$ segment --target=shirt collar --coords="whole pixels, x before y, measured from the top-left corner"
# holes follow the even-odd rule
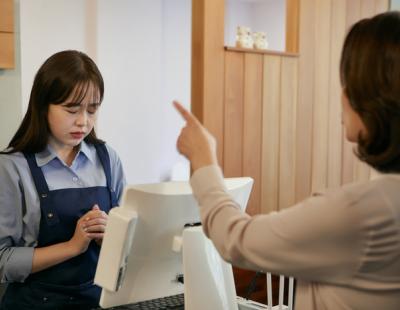
[[[38,167],[41,167],[47,164],[52,160],[57,157],[56,153],[53,150],[49,145],[47,145],[44,151],[40,152],[35,154],[36,160]]]
[[[95,163],[96,155],[96,151],[95,147],[91,146],[84,141],[82,141],[80,147],[80,153],[84,154],[92,163]],[[79,156],[79,153],[78,154]]]
[[[47,145],[46,149],[44,151],[40,152],[35,155],[37,164],[40,168],[41,167],[47,164],[55,158],[59,158],[58,157],[56,153],[50,145]],[[94,147],[91,148],[85,141],[82,141],[80,145],[78,153],[76,157],[77,158],[81,154],[88,158],[93,164],[95,161],[96,151]]]

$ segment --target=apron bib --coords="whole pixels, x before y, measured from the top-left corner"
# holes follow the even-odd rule
[[[100,248],[93,240],[89,245],[87,251],[73,258],[44,270],[30,275],[23,283],[10,283],[2,299],[1,310],[25,309],[29,310],[40,309],[64,310],[69,309],[87,309],[98,306],[101,288],[93,284]],[[111,187],[111,172],[109,156],[105,144],[98,144],[96,150],[104,170],[107,183],[106,187],[99,186],[84,188],[69,188],[49,191],[48,187],[41,168],[37,166],[34,154],[24,154],[28,162],[40,200],[41,216],[37,247],[44,247],[70,240],[74,234],[78,219],[91,210],[94,204],[98,205],[102,211],[108,213],[111,208],[117,205],[116,195]]]

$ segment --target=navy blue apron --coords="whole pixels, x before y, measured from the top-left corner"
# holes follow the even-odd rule
[[[2,300],[1,310],[48,309],[54,310],[79,309],[88,309],[98,306],[101,290],[98,286],[93,284],[100,248],[93,240],[86,252],[57,265],[31,275],[22,283],[10,283],[7,288]],[[40,200],[41,216],[37,247],[43,247],[70,240],[74,234],[77,221],[96,204],[104,211],[108,213],[111,208],[117,205],[116,195],[111,187],[111,172],[109,155],[104,144],[100,144],[95,147],[105,173],[107,183],[106,187],[99,186],[86,188],[69,188],[50,191],[45,180],[42,170],[37,166],[34,154],[24,154],[28,162]]]

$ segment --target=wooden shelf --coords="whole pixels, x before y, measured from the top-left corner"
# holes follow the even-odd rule
[[[284,52],[269,50],[254,49],[240,48],[235,47],[225,46],[225,50],[230,51],[245,53],[265,54],[270,55],[274,55],[292,57],[299,57],[299,54],[297,53],[292,53]]]

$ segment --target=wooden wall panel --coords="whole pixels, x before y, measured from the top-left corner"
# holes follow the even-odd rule
[[[296,137],[297,93],[298,87],[297,83],[298,77],[298,61],[296,58],[288,57],[283,57],[281,65],[281,97],[280,126],[280,135],[279,150],[280,154],[279,165],[279,209],[283,209],[292,206],[295,202],[295,183]],[[264,154],[266,157],[268,154]]]
[[[312,120],[313,116],[314,81],[315,73],[311,64],[313,63],[315,55],[315,27],[313,23],[315,13],[314,0],[302,0],[300,10],[300,41],[299,74],[301,71],[301,77],[299,80],[299,87],[297,117],[296,144],[296,159],[296,192],[295,197],[297,202],[309,196],[311,189],[312,163],[312,146],[313,124]]]
[[[329,80],[330,40],[330,5],[331,1],[325,0],[315,0],[315,18],[314,22],[315,32],[315,63],[310,68],[315,70],[314,98],[313,115],[313,141],[312,164],[312,191],[317,192],[326,188],[327,184],[327,170],[328,148],[328,129],[327,125],[329,122]]]
[[[342,183],[342,148],[343,128],[341,125],[341,113],[342,109],[341,100],[341,87],[339,75],[339,65],[342,46],[346,31],[346,0],[336,0],[331,2],[330,46],[330,58],[329,77],[330,81],[329,86],[329,112],[328,135],[327,146],[328,144],[328,160],[327,183],[327,187],[332,188],[339,187]]]
[[[376,0],[363,0],[360,2],[361,6],[361,17],[363,18],[367,18],[372,16],[376,14],[376,10],[375,12],[376,6]]]
[[[225,56],[225,111],[224,116],[225,128],[224,157],[226,174],[234,176],[240,173],[254,177],[256,181],[248,209],[251,214],[258,212],[266,213],[287,207],[309,196],[311,192],[339,186],[345,183],[361,180],[368,180],[371,176],[370,169],[353,155],[353,145],[346,141],[344,131],[341,125],[341,88],[339,76],[339,63],[344,38],[350,26],[361,18],[381,12],[389,3],[385,0],[302,0],[300,8],[300,56],[292,58],[290,54],[265,53],[262,67],[259,54],[240,50],[227,50]],[[239,113],[243,113],[243,120],[240,119]],[[242,170],[238,165],[242,161]],[[242,140],[241,154],[239,147]],[[262,171],[257,173],[257,166]],[[261,141],[258,147],[256,141]]]
[[[13,11],[14,1],[12,0],[0,0],[0,32],[10,32],[10,33],[14,32],[14,9]]]
[[[286,46],[285,51],[291,53],[299,53],[299,15],[300,5],[299,0],[286,0]]]
[[[376,14],[385,12],[386,10],[387,12],[390,4],[390,0],[375,0],[375,12]]]
[[[224,16],[225,2],[212,0],[197,0],[192,2],[192,78],[191,107],[193,112],[210,132],[215,136],[219,146],[223,144],[223,134],[224,128],[223,124],[224,114],[223,110],[224,76]],[[223,165],[223,149],[221,146],[218,150],[218,159],[220,164]]]
[[[230,177],[237,177],[242,175],[242,157],[243,135],[243,110],[244,88],[244,53],[228,52],[225,55],[225,81],[224,104],[224,149],[223,153],[224,155],[223,164],[225,176]]]
[[[279,178],[280,122],[281,80],[281,61],[282,57],[266,55],[264,57],[263,80],[263,98],[262,109],[263,113],[262,122],[262,142],[261,197],[261,213],[268,213],[272,211],[277,211],[279,206]]]
[[[15,67],[14,43],[15,39],[14,30],[14,9],[13,11],[14,1],[12,0],[0,0],[0,69],[10,69]]]
[[[14,33],[6,33],[0,32],[0,69],[9,69],[14,68],[15,64],[14,45],[15,37]]]
[[[262,82],[263,56],[258,54],[245,53],[244,60],[244,97],[243,120],[243,174],[254,178],[253,188],[247,208],[247,213],[252,214],[256,214],[260,212],[260,204],[261,166],[261,145],[262,101]]]

